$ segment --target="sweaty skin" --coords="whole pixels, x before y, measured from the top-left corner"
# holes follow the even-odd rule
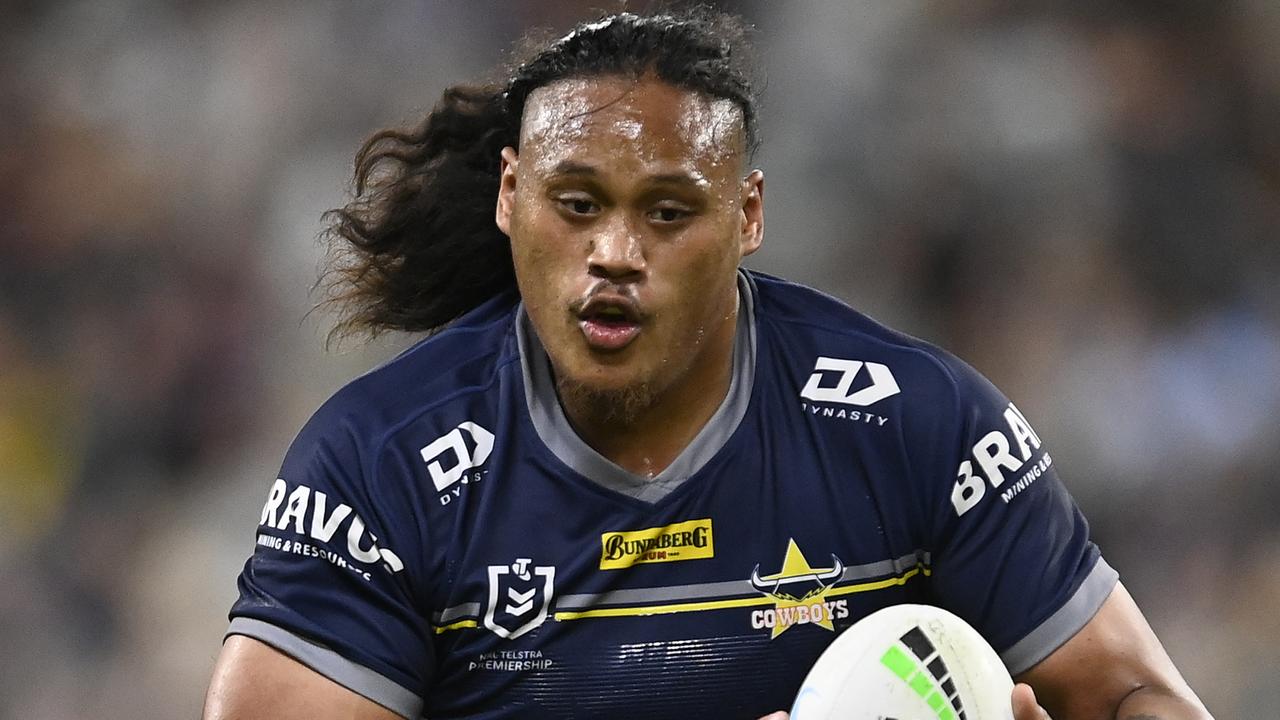
[[[617,464],[639,475],[654,476],[668,465],[693,438],[720,405],[728,389],[738,300],[735,269],[761,243],[763,177],[757,170],[743,178],[742,114],[734,103],[682,90],[656,79],[606,76],[559,81],[534,91],[526,104],[519,149],[506,148],[496,220],[510,237],[518,285],[533,326],[549,356],[565,413],[585,441]]]

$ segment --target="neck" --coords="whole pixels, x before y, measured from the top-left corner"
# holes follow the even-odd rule
[[[736,305],[716,329],[710,342],[704,345],[698,359],[680,378],[654,395],[642,399],[631,407],[616,398],[596,398],[578,393],[561,391],[560,400],[566,417],[582,439],[603,456],[631,473],[645,477],[653,477],[669,466],[694,439],[721,406],[731,386],[734,368],[734,347],[738,310]]]

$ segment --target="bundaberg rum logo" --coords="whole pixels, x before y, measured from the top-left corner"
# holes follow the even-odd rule
[[[714,557],[714,545],[711,518],[704,518],[663,526],[631,531],[608,532],[601,535],[602,548],[599,568],[603,570],[620,569],[643,563],[661,563]]]

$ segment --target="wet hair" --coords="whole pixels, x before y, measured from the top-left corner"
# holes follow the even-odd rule
[[[500,152],[505,145],[517,148],[522,114],[531,92],[562,79],[608,75],[653,76],[673,86],[733,102],[740,108],[747,153],[754,150],[757,140],[755,101],[747,35],[750,28],[741,18],[696,6],[676,13],[647,15],[617,14],[581,24],[562,38],[530,47],[503,83],[451,86],[417,128],[380,130],[367,140],[356,154],[353,201],[325,215],[329,254],[320,285],[340,314],[334,336],[395,330],[414,332],[434,332],[490,298],[517,291],[509,240],[496,226],[494,216],[500,177]]]

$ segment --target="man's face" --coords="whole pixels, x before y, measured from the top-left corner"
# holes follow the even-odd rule
[[[742,258],[758,248],[762,237],[762,175],[757,171],[743,179],[742,115],[734,103],[675,88],[658,80],[607,76],[559,81],[535,91],[528,99],[522,123],[519,154],[506,148],[496,222],[511,238],[516,277],[527,312],[551,360],[562,394],[575,392],[645,406],[681,380],[696,377],[716,363],[729,363],[737,305],[736,272]]]

